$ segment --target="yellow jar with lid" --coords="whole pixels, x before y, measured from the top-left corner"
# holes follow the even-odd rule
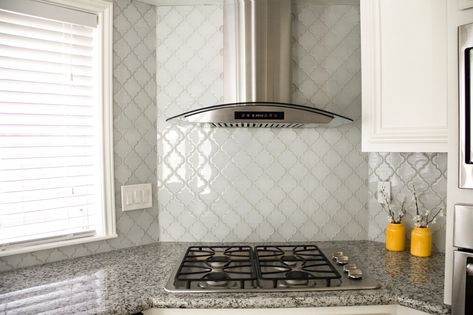
[[[401,223],[391,223],[387,225],[386,230],[386,249],[390,251],[397,251],[395,252],[403,251],[405,250],[406,238],[406,233],[404,225]]]
[[[432,250],[432,234],[431,230],[427,227],[415,227],[411,233],[411,246],[410,251],[411,255],[419,257],[427,257],[431,256]]]

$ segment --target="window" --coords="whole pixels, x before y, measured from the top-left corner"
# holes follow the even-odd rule
[[[99,0],[61,0],[47,1],[25,0],[1,0],[0,5],[0,256],[108,238],[115,236],[113,188],[111,89],[111,3]]]

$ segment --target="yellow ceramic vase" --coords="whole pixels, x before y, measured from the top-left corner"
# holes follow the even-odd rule
[[[396,224],[392,223],[387,225],[386,230],[386,249],[390,251],[404,251],[405,249],[406,238],[404,225],[402,223]]]
[[[427,257],[431,256],[432,250],[432,235],[431,230],[427,227],[415,227],[411,233],[411,247],[410,249],[411,255],[419,257]]]

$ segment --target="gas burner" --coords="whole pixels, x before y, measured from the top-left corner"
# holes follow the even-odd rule
[[[211,272],[202,277],[203,280],[206,280],[202,282],[198,282],[201,287],[206,287],[227,286],[229,281],[231,280],[230,276],[227,273],[223,272]]]
[[[204,250],[192,249],[190,248],[187,253],[188,258],[195,258],[193,259],[198,260],[201,258],[207,259],[210,256],[214,254],[214,252],[210,250]]]
[[[287,273],[286,274],[287,280],[284,280],[286,284],[290,286],[307,285],[309,282],[310,274],[306,272],[300,271],[291,271]]]
[[[225,256],[218,256],[214,255],[207,258],[207,264],[211,267],[217,269],[223,268],[224,267],[229,264],[231,260],[229,257]]]
[[[318,281],[322,285],[328,287],[340,285],[341,275],[333,266],[317,246],[309,245],[299,245],[291,246],[283,245],[281,246],[256,246],[255,248],[257,269],[259,273],[260,283],[265,282],[267,286],[270,284],[275,288],[281,287],[302,286],[316,286]],[[273,270],[270,268],[280,268],[285,266],[289,269],[285,272]]]
[[[264,274],[279,273],[286,273],[292,270],[291,269],[289,266],[284,265],[278,266],[279,265],[274,265],[260,264],[260,268],[261,270]]]
[[[334,252],[332,263],[316,245],[272,245],[270,246],[257,246],[253,248],[248,246],[193,246],[188,248],[180,264],[168,283],[166,290],[174,292],[238,292],[242,291],[255,292],[279,290],[284,291],[339,290],[368,289],[380,287],[368,279],[358,267],[352,263],[348,264],[349,258],[342,252]]]
[[[175,284],[189,289],[194,289],[227,288],[237,288],[241,289],[249,286],[253,287],[257,277],[253,262],[253,251],[251,247],[245,246],[232,246],[228,247],[220,246],[193,246],[188,248],[181,264],[176,273],[175,280]]]
[[[301,257],[297,257],[292,255],[283,255],[280,259],[285,265],[290,266],[295,266],[300,262],[302,258]]]
[[[243,248],[244,249],[234,248],[232,247],[224,251],[224,254],[228,257],[232,258],[233,259],[240,259],[238,258],[248,259],[250,254],[247,249]]]

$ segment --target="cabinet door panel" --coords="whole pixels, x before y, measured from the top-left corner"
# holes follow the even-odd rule
[[[447,55],[446,0],[361,0],[362,87],[363,121],[362,129],[363,135],[363,151],[388,151],[401,152],[424,151],[438,152],[446,151],[447,137]]]

